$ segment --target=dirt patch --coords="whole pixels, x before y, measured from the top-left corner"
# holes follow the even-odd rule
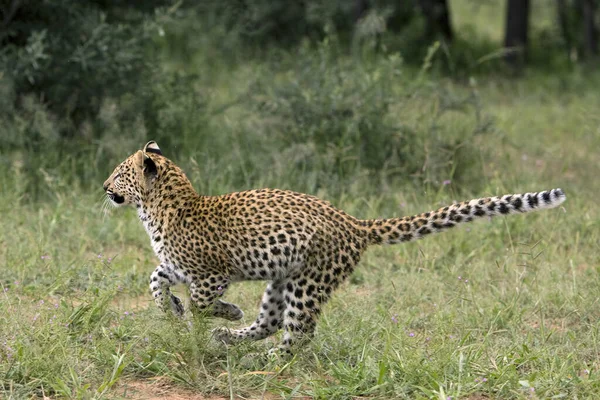
[[[568,329],[569,322],[565,319],[553,318],[547,318],[544,322],[544,328],[552,330],[561,333],[565,333]],[[534,320],[529,323],[529,326],[533,329],[537,330],[542,326],[542,322],[538,320]]]
[[[345,289],[354,296],[363,298],[364,297],[368,297],[372,295],[373,293],[373,289],[368,287],[362,286],[355,286],[350,289],[351,290]]]
[[[109,398],[114,399],[141,400],[230,400],[229,396],[225,397],[217,395],[206,395],[197,393],[192,390],[174,386],[169,379],[165,377],[156,377],[143,380],[134,380],[120,383],[113,389]],[[256,399],[267,400],[272,400],[282,398],[270,393],[257,393],[252,395],[242,396],[234,395],[233,399],[240,400]],[[303,396],[293,397],[299,400],[307,400],[310,398]]]
[[[188,390],[176,387],[170,384],[163,379],[159,378],[125,382],[112,391],[112,398],[117,399],[140,400],[226,400],[227,398],[220,396],[207,396]]]

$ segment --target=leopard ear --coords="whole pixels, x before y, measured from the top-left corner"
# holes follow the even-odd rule
[[[145,176],[156,178],[158,171],[155,161],[149,156],[150,153],[155,154],[162,155],[162,153],[155,141],[149,141],[144,147],[142,151],[142,155],[143,171]]]
[[[143,151],[144,155],[146,155],[146,153],[152,153],[160,155],[162,155],[162,153],[159,147],[155,141],[150,141],[144,146]]]
[[[153,159],[144,154],[143,165],[143,172],[145,176],[154,178],[158,175],[158,170],[156,164]]]

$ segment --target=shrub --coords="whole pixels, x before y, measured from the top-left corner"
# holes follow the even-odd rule
[[[19,2],[12,2],[11,7],[15,6],[15,13],[8,22],[6,33],[2,36],[3,47],[0,57],[2,64],[3,79],[10,79],[16,92],[20,94],[34,93],[46,104],[51,111],[62,118],[67,118],[76,125],[97,113],[105,96],[115,96],[134,90],[138,83],[149,77],[148,72],[151,66],[151,59],[146,56],[148,44],[157,33],[160,14],[154,15],[153,8],[148,6],[119,6],[120,2],[106,1],[75,2],[67,0],[49,0],[32,7],[18,7]],[[73,135],[76,130],[63,126],[60,131],[65,135]]]
[[[339,56],[334,38],[328,38],[321,43],[316,52],[307,45],[294,55],[293,62],[280,64],[258,78],[251,98],[255,112],[260,114],[265,122],[262,128],[271,141],[278,143],[287,155],[290,170],[318,172],[320,184],[330,188],[336,185],[344,186],[361,174],[388,179],[415,180],[420,184],[431,182],[439,183],[448,179],[459,181],[482,176],[469,168],[479,164],[480,154],[475,135],[490,132],[490,122],[481,111],[479,101],[474,91],[458,94],[448,91],[443,85],[431,83],[425,76],[435,49],[431,51],[418,80],[403,71],[402,58],[395,54],[385,54],[366,60]],[[456,111],[470,116],[456,118]]]
[[[158,20],[133,7],[116,18],[112,13],[101,14],[95,2],[74,5],[68,10],[80,18],[97,15],[96,25],[81,27],[78,34],[97,33],[89,37],[89,49],[80,50],[78,39],[67,37],[64,52],[89,52],[90,62],[71,63],[54,55],[48,60],[27,49],[40,49],[43,56],[54,43],[50,28],[43,34],[32,33],[19,45],[16,34],[3,53],[7,74],[0,79],[0,139],[3,144],[0,167],[17,171],[1,179],[12,179],[16,197],[35,199],[41,196],[55,196],[77,185],[98,188],[112,168],[125,156],[151,138],[158,141],[169,157],[178,161],[189,172],[200,192],[213,194],[228,190],[267,185],[285,187],[314,193],[324,187],[333,195],[342,193],[349,184],[381,185],[391,181],[439,184],[448,178],[457,181],[482,177],[477,167],[480,157],[475,134],[490,131],[474,90],[450,91],[441,83],[429,81],[428,72],[437,47],[432,47],[419,75],[406,71],[402,57],[377,46],[377,24],[364,28],[351,56],[334,29],[317,43],[304,42],[292,53],[273,46],[265,50],[265,60],[249,60],[241,66],[210,50],[213,42],[204,43],[208,51],[198,59],[189,59],[184,68],[155,54],[149,54],[142,40],[150,38]],[[117,55],[111,52],[127,32],[136,36]],[[48,7],[67,7],[67,2],[55,0],[44,3]],[[159,43],[167,46],[170,39],[168,33]],[[39,69],[35,60],[41,60],[47,68]],[[102,50],[111,53],[106,60],[101,55]],[[456,119],[456,111],[469,116]],[[167,22],[165,30],[177,29]],[[115,21],[130,21],[122,26]],[[68,96],[70,87],[75,100]]]

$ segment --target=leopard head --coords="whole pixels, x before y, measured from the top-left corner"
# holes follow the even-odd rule
[[[103,188],[108,198],[113,205],[120,206],[131,204],[136,205],[140,205],[147,196],[158,176],[161,164],[165,161],[160,149],[155,141],[150,141],[143,148],[130,156],[124,161],[118,165],[110,176],[104,183]]]

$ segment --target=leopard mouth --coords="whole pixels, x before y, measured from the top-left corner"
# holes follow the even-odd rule
[[[111,201],[112,201],[116,204],[123,204],[125,200],[124,197],[114,193],[107,193],[107,194]]]

